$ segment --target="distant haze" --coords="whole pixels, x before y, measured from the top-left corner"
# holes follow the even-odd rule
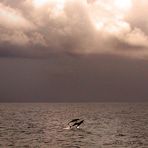
[[[31,101],[70,101],[144,101],[148,100],[148,18],[146,15],[148,12],[148,0],[59,0],[1,0],[0,5],[0,101]]]

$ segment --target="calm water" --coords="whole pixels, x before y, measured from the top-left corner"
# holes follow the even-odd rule
[[[148,104],[144,103],[139,104],[115,103],[82,104],[68,104],[62,103],[64,104],[0,104],[0,147],[5,148],[70,148],[148,148]],[[85,123],[80,129],[76,129],[70,130],[63,129],[66,125],[69,120],[74,118],[81,118],[85,119]]]

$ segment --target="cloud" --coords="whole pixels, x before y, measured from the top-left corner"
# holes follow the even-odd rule
[[[136,27],[139,28],[147,34],[148,34],[148,17],[147,19],[146,15],[148,12],[147,5],[148,7],[148,1],[146,0],[141,0],[140,2],[137,0],[132,0],[133,4],[133,6],[131,10],[128,14],[125,19],[127,20],[125,21],[128,21],[132,27]]]
[[[0,26],[7,29],[18,29],[22,30],[31,29],[33,28],[33,25],[20,14],[22,13],[20,13],[14,9],[8,6],[6,6],[0,3],[0,17],[1,21],[0,22]]]
[[[135,28],[135,29],[131,31],[131,32],[126,35],[125,40],[128,44],[135,46],[148,47],[148,35],[147,37],[145,33],[144,35],[144,31],[143,33],[140,29]]]
[[[29,41],[28,37],[22,32],[20,31],[13,31],[13,33],[10,32],[4,33],[1,34],[0,37],[1,42],[5,42],[13,44],[22,45],[26,45]]]
[[[21,50],[21,46],[27,49],[29,48],[31,53],[35,53],[37,48],[40,49],[41,54],[45,52],[45,53],[56,52],[63,52],[87,54],[92,53],[110,53],[134,56],[138,53],[140,57],[148,54],[148,36],[147,34],[148,30],[147,25],[148,19],[144,17],[147,11],[146,7],[147,1],[143,0],[140,2],[137,0],[126,1],[116,0],[82,0],[84,1],[76,0],[42,0],[44,1],[36,0],[25,0],[19,1],[17,0],[13,1],[8,0],[0,2],[0,44],[8,43],[8,44],[12,45],[12,44]],[[16,3],[18,4],[16,7]]]

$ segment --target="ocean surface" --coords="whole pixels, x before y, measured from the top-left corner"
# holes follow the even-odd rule
[[[1,103],[0,106],[0,148],[148,148],[148,103],[71,103],[44,103],[46,104],[41,103],[31,104],[32,103],[5,104]],[[85,120],[85,122],[79,129],[75,129],[69,130],[64,129],[69,121],[74,118],[80,118]]]

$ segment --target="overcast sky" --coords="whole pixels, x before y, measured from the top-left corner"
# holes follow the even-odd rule
[[[1,0],[0,3],[0,100],[3,101],[143,101],[148,100],[148,35],[148,0],[12,0]]]

